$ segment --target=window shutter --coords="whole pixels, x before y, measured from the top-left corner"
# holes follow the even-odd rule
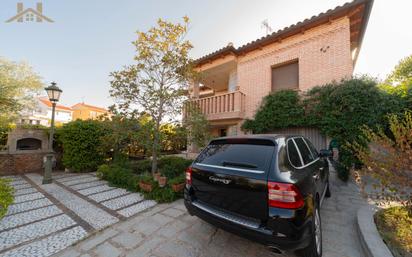
[[[291,63],[276,67],[272,68],[272,91],[277,91],[287,89],[298,89],[299,87],[299,67],[298,62],[294,62],[292,63]]]

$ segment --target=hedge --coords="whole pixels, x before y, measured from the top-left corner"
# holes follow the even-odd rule
[[[289,90],[285,90],[273,93],[267,96],[258,110],[253,119],[247,120],[242,127],[245,130],[250,130],[255,133],[267,133],[279,128],[307,126],[317,128],[325,135],[336,140],[340,146],[344,146],[348,142],[358,141],[361,134],[360,128],[364,125],[375,128],[383,125],[387,114],[392,113],[399,113],[403,111],[405,107],[405,103],[403,99],[395,95],[390,94],[380,89],[376,80],[368,77],[360,77],[332,83],[323,86],[315,87],[304,94],[299,94],[295,91]],[[344,147],[340,149],[340,160],[344,166],[339,166],[339,171],[346,172],[354,164],[359,164],[357,160],[349,150]],[[347,179],[348,175],[342,174],[342,178]]]
[[[0,178],[0,220],[7,212],[8,206],[13,203],[14,199],[13,192],[14,194],[14,189],[9,184],[9,180],[2,178]]]

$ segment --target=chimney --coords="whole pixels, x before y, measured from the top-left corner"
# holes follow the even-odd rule
[[[18,2],[17,5],[17,14],[21,13],[23,10],[23,4],[22,2]],[[17,22],[23,22],[23,15],[22,17],[18,18]]]
[[[40,2],[38,3],[36,3],[36,9],[39,14],[42,14],[43,9],[42,7],[42,3]],[[36,16],[36,22],[42,22],[42,18],[40,16]]]
[[[43,10],[42,6],[42,2],[41,4],[40,2],[36,4],[36,8],[37,12],[39,12],[41,15]]]

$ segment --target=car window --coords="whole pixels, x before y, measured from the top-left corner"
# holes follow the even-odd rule
[[[305,141],[309,147],[310,151],[311,151],[313,156],[315,159],[318,158],[319,154],[317,150],[312,143],[312,142],[305,138]]]
[[[196,160],[196,163],[226,167],[245,169],[260,170],[267,170],[271,160],[274,153],[275,147],[270,145],[237,144],[209,144],[205,149],[198,157]]]
[[[294,138],[295,141],[298,147],[299,151],[301,155],[305,165],[313,161],[314,159],[314,158],[308,147],[304,141],[303,142],[303,138],[299,138],[301,137],[297,138]]]
[[[296,167],[301,167],[302,165],[299,154],[295,145],[293,141],[294,140],[288,140],[287,147],[288,157],[292,165]]]

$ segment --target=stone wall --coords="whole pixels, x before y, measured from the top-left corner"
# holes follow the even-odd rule
[[[45,154],[37,152],[35,153],[16,153],[12,154],[6,153],[0,153],[0,175],[5,175],[18,174],[42,171],[43,167],[43,158]]]

